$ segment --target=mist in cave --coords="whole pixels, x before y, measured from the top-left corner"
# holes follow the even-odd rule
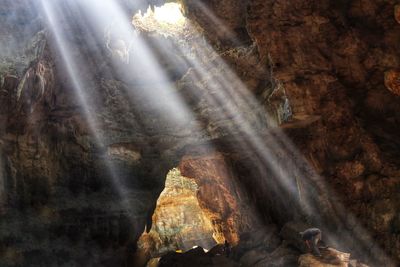
[[[397,137],[399,132],[400,60],[398,47],[400,35],[400,7],[396,1],[325,1],[197,0],[164,1],[160,0],[33,0],[3,0],[0,10],[0,137],[0,266],[161,266],[304,266],[397,266],[400,259],[399,153]]]

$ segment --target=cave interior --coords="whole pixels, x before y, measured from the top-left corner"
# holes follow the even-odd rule
[[[0,11],[0,215],[0,267],[80,266],[113,267],[240,267],[363,267],[400,266],[400,108],[400,2],[395,0],[107,0],[1,0]],[[322,233],[318,254],[299,232],[318,227]]]

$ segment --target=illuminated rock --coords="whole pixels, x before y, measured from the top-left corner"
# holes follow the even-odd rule
[[[331,248],[321,250],[322,257],[317,257],[311,254],[305,254],[301,256],[300,257],[298,261],[299,261],[299,267],[335,267],[333,266],[342,267],[347,267],[349,266],[350,258],[350,254],[341,252]]]
[[[197,197],[199,188],[195,181],[180,174],[179,170],[175,169],[170,171],[167,177],[165,187],[158,200],[157,204],[153,217],[153,227],[149,233],[144,233],[138,242],[139,250],[147,251],[153,258],[166,252],[180,250],[186,251],[195,246],[202,246],[207,249],[209,249],[214,246],[216,242],[213,238],[214,230],[208,213],[200,207]]]
[[[391,70],[386,72],[385,73],[385,84],[386,88],[394,94],[396,95],[400,95],[400,72],[395,70]]]
[[[129,144],[125,144],[121,143],[123,144],[113,144],[108,147],[108,155],[123,160],[132,161],[136,162],[140,160],[141,156],[140,151],[139,151],[133,146]]]
[[[214,237],[220,244],[227,240],[231,245],[236,245],[240,238],[240,234],[255,231],[258,227],[258,219],[254,213],[245,193],[237,185],[236,179],[229,170],[227,163],[223,155],[218,153],[212,153],[204,156],[184,157],[179,166],[182,174],[195,180],[199,187],[199,192],[198,197],[201,207],[206,210],[211,219],[214,229]]]

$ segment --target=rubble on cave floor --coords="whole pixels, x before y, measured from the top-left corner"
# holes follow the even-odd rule
[[[307,251],[298,233],[298,226],[303,228],[306,226],[299,223],[292,222],[285,225],[278,234],[277,228],[273,231],[259,231],[255,230],[254,233],[246,233],[241,236],[238,245],[233,247],[228,254],[224,252],[223,245],[218,245],[206,252],[200,247],[192,249],[184,253],[172,252],[166,254],[160,258],[151,260],[146,267],[167,267],[174,266],[179,267],[194,266],[219,267],[224,266],[229,267],[233,266],[248,267],[369,267],[352,258],[350,253],[340,251],[334,248],[328,246],[324,247],[320,247],[321,257],[315,256]]]
[[[147,267],[168,267],[172,266],[181,267],[191,266],[195,267],[199,266],[206,267],[262,267],[369,267],[355,260],[351,260],[349,253],[342,252],[332,248],[321,249],[322,257],[315,256],[310,253],[299,255],[299,252],[287,245],[284,241],[276,250],[271,253],[263,253],[262,249],[258,248],[248,251],[237,261],[233,255],[228,256],[222,253],[221,254],[207,253],[200,247],[195,248],[185,253],[170,252],[159,259],[154,260],[149,262]]]
[[[300,267],[366,267],[368,266],[361,263],[356,260],[350,260],[350,254],[343,252],[337,250],[333,248],[327,248],[325,249],[321,249],[321,257],[315,256],[309,253],[301,255],[298,261]]]
[[[184,253],[171,252],[165,255],[159,260],[158,267],[172,267],[170,266],[181,267],[191,266],[194,267],[210,267],[214,266],[227,267],[239,267],[240,265],[224,255],[211,253],[206,253],[201,247],[197,247]]]

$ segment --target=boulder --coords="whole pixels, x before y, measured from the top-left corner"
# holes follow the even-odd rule
[[[348,253],[341,252],[332,248],[328,248],[326,249],[322,249],[321,252],[322,256],[318,257],[308,253],[308,254],[301,255],[298,261],[299,263],[299,267],[349,267],[350,259],[350,254]]]

